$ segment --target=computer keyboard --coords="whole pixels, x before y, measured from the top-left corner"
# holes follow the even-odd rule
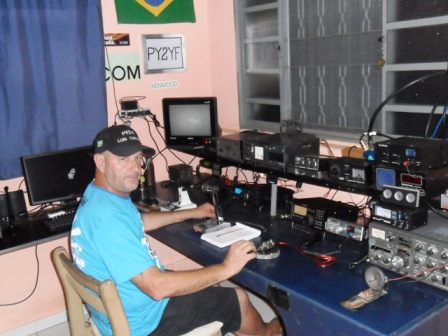
[[[65,211],[61,211],[51,214],[49,218],[46,219],[44,223],[49,230],[52,231],[58,231],[70,228],[74,219],[76,211],[76,209],[72,209]]]

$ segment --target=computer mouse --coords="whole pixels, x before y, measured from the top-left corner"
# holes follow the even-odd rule
[[[159,201],[155,198],[147,198],[142,200],[143,203],[150,206],[154,206],[159,204]]]

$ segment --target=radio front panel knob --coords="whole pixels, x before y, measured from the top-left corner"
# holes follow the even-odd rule
[[[414,250],[418,252],[423,250],[424,247],[423,246],[421,243],[417,243],[414,248]]]
[[[393,256],[392,259],[392,265],[396,268],[398,269],[405,268],[407,267],[409,263],[409,259],[407,255],[403,253],[399,253],[399,254]]]
[[[440,280],[439,276],[435,275],[434,274],[431,278],[431,281],[434,282],[438,282]]]
[[[415,256],[414,263],[420,265],[424,264],[425,260],[425,258],[421,256],[417,256],[416,258]]]
[[[436,254],[437,253],[437,249],[433,247],[430,247],[427,252],[428,255],[432,256]]]

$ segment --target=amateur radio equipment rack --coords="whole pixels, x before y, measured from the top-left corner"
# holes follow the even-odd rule
[[[360,241],[364,241],[368,236],[368,228],[360,224],[332,217],[328,217],[325,223],[325,231],[338,235],[355,240]]]
[[[444,192],[448,187],[448,166],[439,168],[431,169],[421,172],[415,172],[408,169],[400,169],[378,166],[375,170],[375,186],[377,190],[382,190],[386,185],[393,186],[410,188],[419,190],[420,196],[429,198],[437,196]]]
[[[375,160],[377,164],[387,167],[402,168],[409,169],[415,171],[427,171],[428,169],[439,168],[448,165],[448,141],[440,139],[429,139],[414,137],[402,137],[375,143]]]
[[[364,159],[348,157],[339,157],[332,160],[329,164],[328,171],[329,179],[335,181],[344,182],[348,182],[360,185],[367,186],[372,185],[373,181],[373,167],[374,163]]]
[[[428,210],[425,208],[411,208],[394,205],[391,204],[377,203],[376,202],[372,204],[372,219],[381,223],[402,229],[407,230],[412,230],[427,224],[428,218]]]
[[[385,185],[382,190],[381,201],[385,203],[392,204],[400,205],[405,207],[418,208],[420,204],[420,190],[412,188],[404,187],[391,186]]]
[[[318,197],[314,198],[293,199],[290,203],[289,218],[292,222],[292,226],[301,225],[311,227],[323,231],[325,228],[325,224],[328,218],[331,217],[355,222],[358,217],[359,209],[357,206],[329,199]]]
[[[216,154],[218,158],[220,158],[238,163],[241,163],[243,160],[243,141],[251,139],[259,139],[270,134],[265,133],[261,133],[253,131],[244,131],[242,132],[218,137],[216,140]]]
[[[331,160],[336,158],[332,157],[318,155],[299,155],[294,157],[294,166],[289,165],[287,168],[287,173],[292,173],[298,176],[304,176],[321,179],[328,179],[328,175],[329,165]]]
[[[293,135],[284,135],[276,133],[277,134],[270,134],[261,138],[243,140],[243,158],[245,163],[251,166],[258,168],[258,167],[282,172],[287,172],[290,166],[294,166],[295,157],[299,155],[318,155],[320,147],[320,139],[313,134],[301,133],[296,133]]]
[[[429,214],[428,224],[412,231],[407,231],[381,223],[373,221],[369,223],[369,241],[368,262],[403,275],[407,275],[410,279],[414,279],[432,286],[448,291],[448,229],[447,220],[440,217],[431,211]]]

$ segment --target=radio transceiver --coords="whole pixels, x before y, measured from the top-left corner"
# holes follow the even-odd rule
[[[288,165],[287,170],[288,173],[293,173],[298,176],[305,176],[322,179],[327,179],[328,177],[329,164],[332,160],[336,158],[332,157],[316,155],[299,155],[294,157],[294,166]]]
[[[427,209],[423,208],[410,208],[387,204],[382,204],[374,203],[372,210],[372,219],[401,229],[408,230],[412,230],[419,227],[427,224],[428,213]]]
[[[253,131],[246,131],[238,133],[226,135],[218,137],[216,141],[216,149],[217,157],[232,161],[238,163],[243,162],[243,141],[251,139],[260,139],[269,135],[265,133],[261,133]]]
[[[293,227],[296,224],[307,226],[323,231],[325,228],[325,223],[328,217],[332,217],[342,219],[349,221],[357,221],[359,209],[357,206],[324,198],[317,197],[316,198],[292,199],[290,217]]]
[[[339,235],[344,237],[353,239],[359,241],[365,240],[368,236],[368,229],[362,225],[352,222],[347,221],[332,217],[328,217],[325,223],[325,231]]]
[[[357,184],[367,186],[373,184],[373,162],[368,161],[364,159],[347,157],[340,157],[330,161],[328,171],[328,175],[330,179],[336,181],[356,183]]]
[[[368,262],[403,275],[407,275],[410,278],[447,291],[448,287],[448,229],[446,223],[446,219],[441,218],[430,210],[428,217],[428,224],[411,231],[407,231],[387,225],[373,221],[369,223],[369,243]]]
[[[294,166],[294,159],[297,155],[304,154],[310,154],[318,155],[320,146],[319,139],[314,134],[298,133],[293,136],[283,136],[280,134],[273,134],[257,139],[247,139],[243,140],[243,148],[244,162],[249,165],[283,172],[288,171],[288,166]]]
[[[402,137],[379,142],[375,144],[375,157],[376,163],[387,167],[404,168],[408,168],[415,171],[424,171],[435,168],[443,167],[448,164],[448,142],[441,139],[432,139],[412,137]]]

